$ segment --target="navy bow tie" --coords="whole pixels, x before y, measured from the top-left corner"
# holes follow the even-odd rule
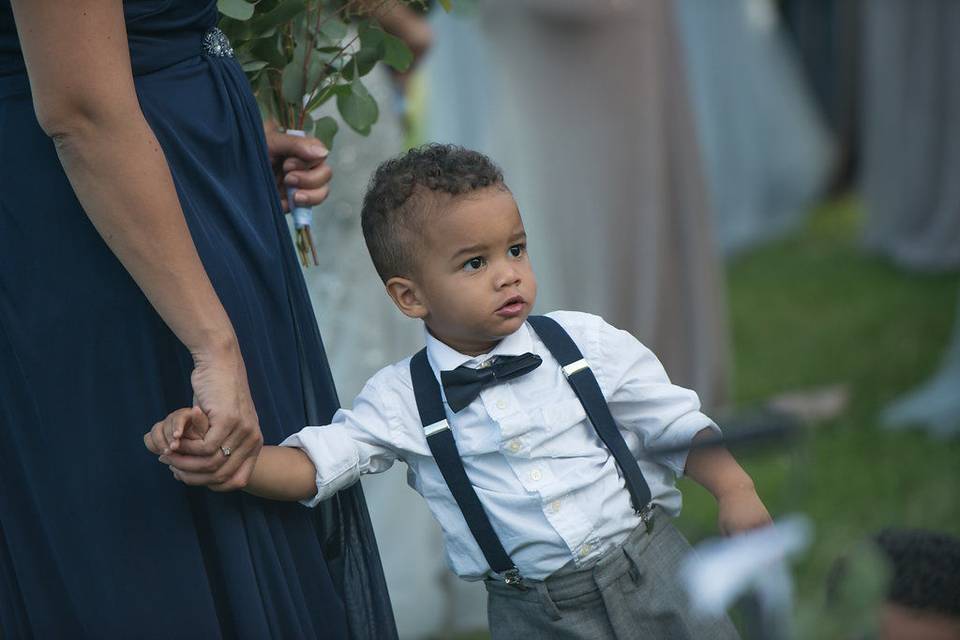
[[[543,362],[540,357],[530,352],[516,356],[494,356],[482,367],[475,369],[462,365],[453,370],[441,372],[441,379],[448,404],[453,412],[457,412],[469,405],[479,395],[482,388],[491,383],[508,380],[525,374],[537,368]]]

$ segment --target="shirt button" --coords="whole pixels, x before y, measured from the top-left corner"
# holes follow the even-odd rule
[[[561,501],[559,500],[555,500],[550,503],[550,507],[553,513],[557,513],[560,511],[561,507]]]
[[[522,448],[522,443],[518,440],[514,439],[509,443],[508,447],[511,452],[515,453],[519,452]]]
[[[579,553],[579,557],[584,558],[589,555],[593,549],[592,544],[586,543],[581,546]]]
[[[509,405],[508,404],[505,400],[501,399],[496,402],[496,407],[501,410],[505,409]]]
[[[542,479],[542,472],[538,469],[534,469],[534,470],[530,472],[530,478],[534,481],[538,481]]]

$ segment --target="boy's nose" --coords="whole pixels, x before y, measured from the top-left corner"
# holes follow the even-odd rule
[[[519,269],[515,266],[511,264],[507,264],[497,272],[496,285],[497,289],[513,286],[520,282],[521,277]]]

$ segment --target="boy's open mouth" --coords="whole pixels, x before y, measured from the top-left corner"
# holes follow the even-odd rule
[[[513,296],[497,309],[496,313],[501,316],[508,317],[513,317],[520,314],[522,312],[525,305],[525,300],[520,296]]]

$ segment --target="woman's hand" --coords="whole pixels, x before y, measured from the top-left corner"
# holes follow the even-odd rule
[[[195,366],[191,379],[197,407],[204,413],[209,421],[209,428],[202,439],[180,439],[177,447],[164,456],[163,462],[171,466],[177,479],[192,485],[206,485],[216,491],[230,491],[244,488],[248,482],[263,443],[257,415],[249,390],[244,364],[237,344],[234,340],[219,348],[194,354]]]
[[[292,187],[296,189],[294,206],[310,207],[322,203],[329,194],[329,183],[332,177],[332,170],[325,160],[328,154],[326,147],[314,136],[298,137],[281,132],[275,122],[267,121],[264,126],[269,158],[273,171],[284,211],[289,212],[291,207],[287,200],[287,189]]]

